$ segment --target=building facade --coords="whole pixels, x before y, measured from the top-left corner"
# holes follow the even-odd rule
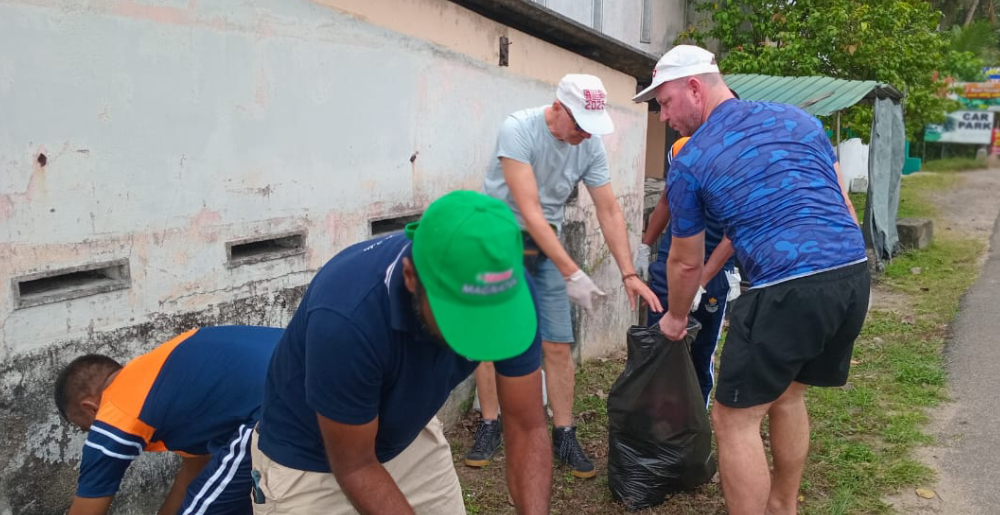
[[[58,418],[51,395],[57,371],[77,355],[98,351],[126,361],[187,328],[216,324],[285,325],[314,272],[343,247],[414,220],[433,199],[453,189],[479,190],[501,121],[511,111],[552,102],[556,83],[564,73],[592,73],[605,81],[616,131],[605,138],[613,181],[634,246],[639,238],[647,148],[647,107],[631,103],[642,74],[620,70],[611,58],[596,59],[460,3],[443,0],[263,0],[259,2],[156,0],[0,0],[0,159],[0,515],[62,513],[74,493],[82,434]],[[609,295],[592,317],[577,317],[578,347],[584,359],[623,347],[625,330],[635,320],[585,192],[568,208],[567,247]],[[639,70],[667,44],[654,27],[648,44],[641,42],[643,5],[667,18],[673,2],[616,1],[594,2],[588,15],[572,1],[549,1],[566,18],[595,21],[594,5],[601,4],[600,30],[586,33],[605,45],[609,35],[624,42]],[[143,456],[132,467],[116,503],[116,513],[152,513],[169,486],[176,462],[169,456]]]

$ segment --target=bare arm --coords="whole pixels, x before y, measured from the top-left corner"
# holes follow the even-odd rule
[[[834,169],[837,177],[838,183],[844,198],[847,207],[851,216],[857,225],[861,226],[849,194],[849,190],[840,168],[838,161],[834,165]]]
[[[562,246],[557,236],[545,218],[541,207],[536,180],[532,168],[529,164],[507,158],[501,158],[501,162],[505,180],[517,207],[525,221],[526,229],[541,249],[566,278],[573,275],[579,268]]]
[[[690,307],[698,288],[702,275],[704,259],[704,231],[693,236],[684,238],[673,236],[672,242],[667,264],[669,291],[668,303],[669,313],[675,317],[686,319]]]
[[[728,237],[723,236],[723,238],[713,251],[708,260],[705,264],[702,273],[700,285],[704,288],[716,276],[725,264],[727,260],[731,257],[734,251],[732,244]]]
[[[650,214],[645,232],[642,237],[642,243],[651,246],[661,234],[665,231],[670,219],[670,211],[666,196],[666,190],[661,195],[656,205]]]
[[[342,424],[317,414],[319,425],[323,438],[328,460],[336,480],[356,510],[363,515],[388,514],[413,515],[413,510],[393,479],[377,459],[375,452],[375,439],[378,427],[378,419],[359,425]]]
[[[186,494],[187,488],[198,475],[209,461],[211,457],[207,455],[202,456],[184,457],[182,463],[181,467],[176,476],[171,488],[157,513],[160,515],[175,515],[179,512]]]
[[[542,391],[540,370],[521,377],[508,377],[498,373],[496,379],[498,396],[504,419],[504,436],[509,464],[506,468],[508,487],[518,515],[548,514],[552,472],[551,448],[541,399]]]
[[[113,496],[93,498],[87,498],[75,496],[67,515],[104,515],[108,512],[113,500]]]
[[[594,202],[597,216],[602,232],[623,276],[632,276],[624,281],[632,309],[636,309],[636,296],[641,296],[654,311],[662,311],[662,307],[658,299],[636,274],[628,243],[626,225],[621,211],[610,184],[588,189]]]

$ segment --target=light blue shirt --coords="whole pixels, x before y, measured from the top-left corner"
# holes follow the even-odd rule
[[[525,229],[524,220],[515,203],[504,177],[500,158],[506,158],[528,164],[532,167],[538,186],[540,203],[544,216],[549,223],[560,229],[563,222],[566,202],[573,188],[582,180],[587,187],[598,187],[610,183],[610,175],[605,150],[600,137],[593,136],[576,146],[557,140],[550,132],[545,121],[544,111],[546,106],[514,112],[505,119],[498,135],[495,156],[489,166],[484,183],[484,190],[486,194],[504,201],[512,210],[520,226]]]

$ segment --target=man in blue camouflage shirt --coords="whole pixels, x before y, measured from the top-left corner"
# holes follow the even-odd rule
[[[730,514],[783,515],[796,513],[798,490],[809,444],[809,423],[804,398],[807,386],[840,386],[846,384],[854,342],[862,327],[868,307],[870,283],[863,238],[835,156],[819,120],[792,105],[736,100],[722,79],[712,53],[698,47],[683,45],[673,48],[657,63],[651,86],[635,97],[636,102],[655,98],[660,107],[660,119],[690,139],[674,160],[667,178],[668,201],[671,208],[672,244],[668,260],[669,310],[659,323],[666,336],[677,341],[684,335],[689,307],[698,287],[704,261],[706,213],[721,223],[752,288],[734,304],[723,354],[712,417],[718,444],[723,489]],[[759,428],[765,415],[769,417],[773,472],[769,472]]]

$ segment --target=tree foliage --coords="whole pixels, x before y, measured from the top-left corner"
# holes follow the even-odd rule
[[[711,0],[697,2],[698,11],[711,13],[711,22],[682,33],[678,40],[704,44],[709,39],[719,41],[723,51],[720,66],[724,73],[755,73],[784,76],[806,76],[819,75],[852,80],[874,80],[891,84],[907,95],[904,104],[907,135],[912,139],[919,135],[926,124],[941,121],[947,112],[957,107],[942,95],[947,89],[946,77],[953,77],[959,80],[978,80],[983,62],[972,53],[954,48],[950,37],[937,30],[941,13],[933,9],[926,0]],[[844,112],[844,126],[867,138],[871,121],[871,107],[861,105]]]
[[[942,12],[941,26],[946,29],[956,26],[969,26],[974,20],[987,21],[994,27],[998,24],[997,12],[1000,8],[1000,0],[929,0],[933,8]]]
[[[954,25],[944,33],[952,50],[960,52],[968,52],[975,55],[988,65],[1000,64],[1000,47],[998,47],[998,34],[986,19],[973,21],[969,26]]]

